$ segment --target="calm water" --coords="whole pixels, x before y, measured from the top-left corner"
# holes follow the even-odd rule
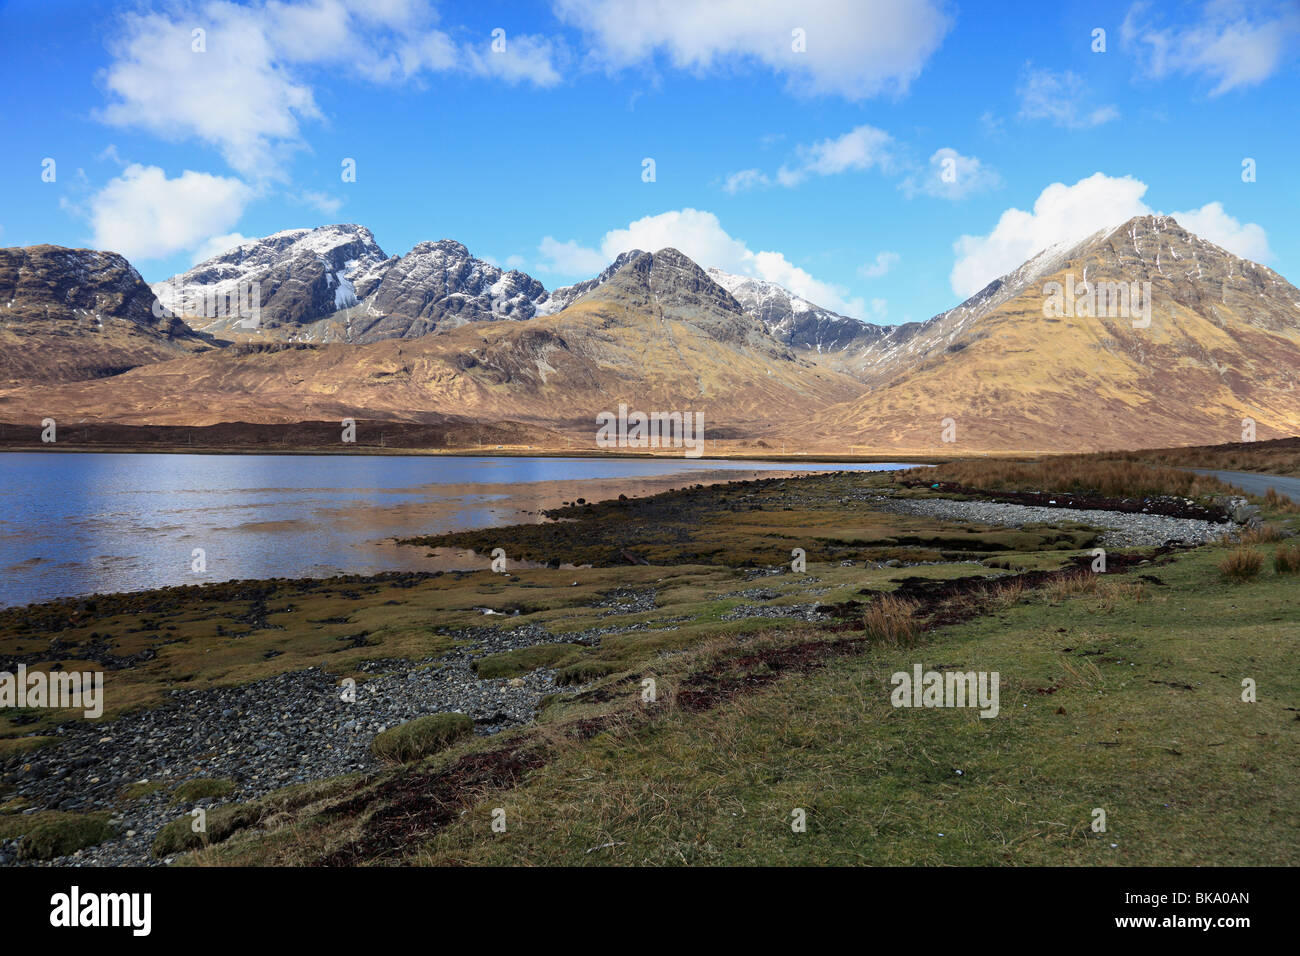
[[[532,483],[560,480],[629,479],[722,470],[789,470],[791,464],[675,459],[444,458],[389,456],[318,456],[29,453],[0,455],[0,605],[22,604],[59,597],[246,578],[314,576],[430,568],[426,549],[395,546],[392,537],[534,520],[518,513]],[[891,469],[902,464],[798,464],[799,471]],[[206,574],[191,572],[191,555],[196,547],[205,551]]]

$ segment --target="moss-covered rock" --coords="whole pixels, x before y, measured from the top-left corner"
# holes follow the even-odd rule
[[[204,798],[221,798],[232,793],[236,785],[234,780],[227,778],[193,778],[178,785],[173,793],[172,804],[179,804],[191,803]]]
[[[84,814],[49,812],[15,818],[14,822],[23,830],[18,846],[18,857],[23,860],[48,860],[73,853],[78,850],[99,844],[114,835],[116,831],[108,822],[108,813]]]
[[[165,824],[156,834],[152,847],[153,854],[160,858],[224,841],[237,831],[255,825],[262,817],[263,809],[254,804],[229,804],[206,811],[203,830],[195,833],[194,824],[196,818],[189,814]]]

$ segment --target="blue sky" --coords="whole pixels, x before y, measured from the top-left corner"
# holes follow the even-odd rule
[[[158,281],[245,237],[333,222],[362,222],[390,255],[426,239],[455,238],[486,259],[531,273],[550,288],[589,277],[623,248],[676,245],[705,265],[775,280],[820,304],[875,321],[921,320],[947,308],[1040,249],[1153,210],[1176,215],[1192,231],[1299,281],[1300,3],[954,3],[925,0],[717,0],[558,0],[529,4],[322,0],[237,4],[220,2],[126,5],[46,0],[0,5],[6,149],[1,152],[0,244],[90,246],[124,252],[149,281]],[[343,160],[356,160],[356,182],[343,182]],[[1246,159],[1254,160],[1254,181],[1242,181]]]

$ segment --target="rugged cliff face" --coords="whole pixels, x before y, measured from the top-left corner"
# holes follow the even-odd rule
[[[231,338],[288,339],[302,341],[333,341],[346,337],[329,318],[359,303],[353,280],[389,262],[368,228],[356,225],[333,225],[310,229],[295,229],[243,243],[153,287],[163,305],[198,329]],[[236,314],[218,315],[210,303],[227,300],[252,283],[259,285],[260,303],[259,325],[255,335]]]
[[[183,321],[154,309],[155,295],[128,261],[116,253],[44,245],[31,247],[0,249],[0,380],[9,383],[54,383],[78,381],[113,375],[138,366],[166,360],[212,347],[209,339],[194,332]]]
[[[783,343],[833,359],[836,353],[855,354],[877,340],[892,328],[866,322],[833,312],[792,293],[778,284],[754,278],[727,273],[717,269],[708,269],[708,276],[729,291],[747,313],[760,320],[771,334]]]
[[[541,283],[520,271],[503,271],[492,264],[472,256],[463,244],[446,239],[418,244],[408,253],[369,270],[359,280],[358,293],[364,300],[364,307],[351,315],[352,341],[367,342],[388,338],[412,338],[474,322],[532,318],[547,294]]]

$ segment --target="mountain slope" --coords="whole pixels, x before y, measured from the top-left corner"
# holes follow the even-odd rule
[[[761,321],[770,333],[779,340],[795,348],[806,349],[820,354],[861,350],[888,332],[888,327],[873,324],[839,314],[809,302],[775,283],[750,277],[732,274],[711,268],[707,271],[711,278],[730,292],[748,313]]]
[[[1240,440],[1243,418],[1255,420],[1260,439],[1300,431],[1300,291],[1268,268],[1237,257],[1187,232],[1170,217],[1139,217],[1067,248],[1048,249],[957,307],[913,329],[882,337],[865,356],[872,389],[851,403],[815,416],[814,430],[824,441],[949,451],[1025,448],[1072,450],[1164,446]],[[1140,304],[1149,282],[1150,326],[1142,327],[1142,315],[1092,314],[1120,309],[1073,307],[1055,315],[1053,286],[1099,289],[1102,282],[1138,283]],[[957,443],[942,443],[940,421],[949,417],[956,421]]]
[[[352,333],[348,341],[371,342],[386,338],[412,338],[474,322],[531,318],[548,294],[540,282],[517,270],[504,271],[492,264],[472,256],[462,243],[447,239],[417,244],[409,253],[372,268],[357,278],[357,295],[364,300],[363,308],[350,314]]]
[[[561,312],[531,320],[468,323],[440,334],[355,345],[306,345],[268,349],[232,348],[224,355],[180,360],[130,374],[109,389],[94,384],[26,390],[10,404],[29,417],[38,410],[93,409],[96,417],[117,422],[206,424],[234,420],[264,423],[348,417],[424,421],[465,414],[485,420],[509,419],[561,428],[594,438],[596,414],[627,404],[632,410],[704,413],[707,437],[772,434],[786,416],[848,400],[861,389],[853,380],[817,367],[774,339],[698,266],[676,250],[632,255],[611,278]]]
[[[332,316],[357,304],[358,296],[353,281],[369,270],[389,263],[369,229],[352,223],[307,229],[290,229],[236,246],[154,286],[154,290],[162,304],[200,330],[235,339],[285,339],[303,341],[340,341],[345,335],[338,323],[328,321]],[[241,285],[256,282],[260,287],[260,315],[257,330],[241,326],[242,315],[219,315],[211,303],[237,294]]]
[[[212,347],[210,338],[197,334],[178,318],[154,314],[155,295],[126,259],[114,253],[45,245],[0,249],[0,384],[71,382],[114,375],[141,365],[160,362]]]
[[[238,419],[262,423],[353,417],[412,421],[509,419],[594,438],[594,416],[601,411],[702,412],[711,439],[784,441],[802,450],[838,454],[870,450],[957,454],[996,450],[1070,450],[1157,447],[1239,440],[1247,418],[1261,440],[1300,432],[1300,292],[1274,272],[1201,240],[1167,217],[1140,217],[1077,242],[1048,249],[954,308],[922,323],[810,341],[794,332],[804,320],[830,332],[847,319],[739,277],[724,277],[740,298],[676,249],[625,253],[596,279],[547,294],[533,279],[474,260],[459,243],[424,243],[409,255],[375,262],[348,277],[359,303],[328,318],[341,331],[336,344],[270,342],[164,361],[105,380],[0,388],[0,417],[13,421],[59,416],[128,423],[205,424]],[[162,351],[148,361],[185,352],[183,324],[168,338],[142,317],[148,290],[136,289],[116,304],[139,320],[115,327]],[[58,281],[76,284],[86,265],[73,260]],[[942,441],[944,419],[953,419],[956,442]],[[1117,298],[1118,283],[1135,294],[1132,303]],[[131,268],[116,256],[119,280]]]

